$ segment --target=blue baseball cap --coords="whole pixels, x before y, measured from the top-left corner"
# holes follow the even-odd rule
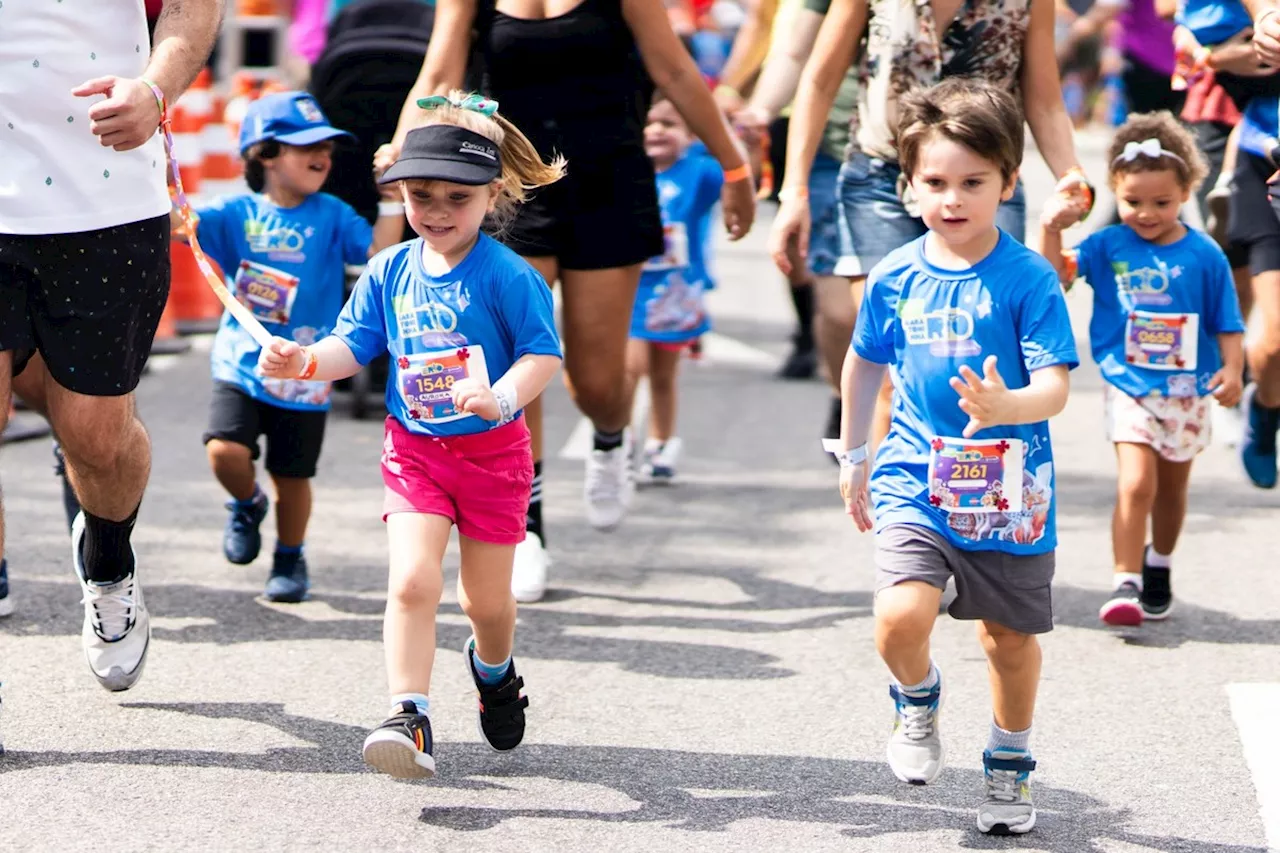
[[[304,146],[340,137],[355,139],[352,134],[332,127],[312,96],[300,90],[270,94],[250,103],[241,126],[239,148],[242,154],[251,146],[260,142],[271,140],[290,145]]]

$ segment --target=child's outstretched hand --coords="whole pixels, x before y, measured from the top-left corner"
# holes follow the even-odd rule
[[[469,378],[457,381],[452,388],[452,401],[458,411],[478,416],[489,421],[498,421],[501,417],[501,411],[497,400],[491,388],[475,379]]]
[[[1242,396],[1243,387],[1242,370],[1236,369],[1224,366],[1215,373],[1209,383],[1209,388],[1212,394],[1219,404],[1225,407],[1232,407],[1238,404]]]
[[[950,381],[951,386],[960,395],[959,408],[971,417],[962,434],[967,439],[984,428],[1011,423],[1015,399],[997,370],[997,356],[991,355],[986,358],[983,364],[984,376],[980,377],[966,365],[959,367],[960,377],[953,377]]]
[[[272,338],[271,343],[260,351],[259,360],[259,369],[264,376],[270,378],[296,378],[305,365],[305,355],[302,347],[297,343],[277,336]]]

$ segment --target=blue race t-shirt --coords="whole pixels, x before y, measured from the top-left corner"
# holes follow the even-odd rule
[[[1210,394],[1209,381],[1222,365],[1217,334],[1243,332],[1245,328],[1228,261],[1220,248],[1206,235],[1188,227],[1186,235],[1173,244],[1162,246],[1145,241],[1126,225],[1118,224],[1094,232],[1077,247],[1080,276],[1092,287],[1094,298],[1090,330],[1091,350],[1105,380],[1131,397],[1159,396],[1196,397]]]
[[[388,248],[371,259],[338,320],[333,333],[346,342],[361,365],[388,351],[391,365],[386,394],[387,409],[411,432],[435,437],[479,433],[498,425],[455,409],[450,398],[453,385],[462,378],[476,378],[487,384],[495,383],[524,355],[562,355],[555,326],[552,293],[538,271],[512,251],[482,233],[474,247],[455,268],[443,276],[428,275],[423,265],[423,240],[417,239]]]
[[[316,192],[295,208],[279,208],[260,193],[225,198],[198,210],[198,239],[205,252],[218,263],[229,280],[229,288],[272,334],[309,346],[328,334],[345,298],[345,264],[365,264],[373,237],[372,226],[350,206],[332,195]],[[212,348],[212,378],[236,385],[252,398],[283,408],[303,410],[328,410],[331,383],[290,379],[264,379],[257,371],[260,346],[229,312],[224,313]]]
[[[1245,29],[1252,27],[1252,20],[1248,11],[1239,0],[1182,0],[1178,3],[1175,21],[1189,30],[1201,45],[1211,47],[1220,44]]]
[[[1250,99],[1244,111],[1240,126],[1239,149],[1267,159],[1280,134],[1280,96],[1256,96]]]
[[[960,437],[970,418],[959,407],[960,396],[948,383],[965,364],[981,376],[986,357],[997,356],[997,368],[1010,390],[1027,386],[1032,371],[1056,365],[1076,366],[1078,361],[1067,308],[1057,276],[1049,263],[1003,231],[991,254],[964,271],[938,268],[924,257],[926,235],[889,254],[870,272],[853,339],[855,353],[868,361],[888,365],[895,390],[891,429],[876,454],[870,482],[877,532],[894,523],[931,527],[961,549],[999,551],[1019,555],[1047,553],[1056,548],[1056,501],[1053,459],[1047,422],[986,428],[968,439]]]
[[[705,309],[703,294],[713,286],[707,264],[709,253],[711,210],[718,201],[723,182],[723,170],[700,143],[695,143],[676,162],[655,177],[663,223],[665,247],[664,253],[649,260],[644,266],[634,306],[630,333],[633,338],[666,343],[682,343],[698,337],[710,330],[710,321]]]

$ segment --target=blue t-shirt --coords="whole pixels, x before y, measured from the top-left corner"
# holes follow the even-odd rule
[[[1058,279],[1049,263],[1003,231],[991,254],[964,271],[938,268],[924,257],[925,235],[889,254],[870,272],[853,339],[855,353],[868,361],[888,365],[895,390],[891,430],[877,452],[870,482],[877,532],[894,523],[933,528],[960,549],[1000,551],[1017,555],[1048,553],[1056,548],[1056,502],[1053,461],[1048,422],[987,428],[968,439],[960,438],[969,418],[959,407],[960,396],[948,383],[965,364],[982,376],[984,359],[997,356],[997,368],[1010,390],[1027,386],[1032,371],[1056,365],[1075,367],[1078,361],[1067,308]]]
[[[710,246],[710,214],[719,197],[723,182],[723,171],[701,143],[696,143],[677,161],[656,177],[664,231],[665,252],[647,261],[643,271],[633,311],[630,337],[658,342],[681,343],[699,337],[711,328],[705,308],[703,293],[713,286],[707,266]]]
[[[1252,26],[1252,20],[1248,11],[1239,0],[1180,0],[1174,21],[1190,30],[1200,44],[1209,47],[1220,44],[1243,30]]]
[[[1222,366],[1216,335],[1245,331],[1229,263],[1220,248],[1206,235],[1188,227],[1185,237],[1165,247],[1145,241],[1126,225],[1118,224],[1094,232],[1077,247],[1079,272],[1093,290],[1094,300],[1090,330],[1091,350],[1105,380],[1131,397],[1160,396],[1194,397],[1209,394],[1208,382]]]
[[[365,264],[373,237],[372,226],[349,205],[332,195],[317,192],[292,209],[279,208],[259,193],[225,198],[199,210],[198,237],[202,249],[225,271],[229,287],[271,333],[309,346],[328,334],[345,298],[345,264]],[[236,385],[253,398],[283,408],[303,410],[328,410],[331,383],[290,379],[264,379],[257,371],[260,346],[229,312],[224,312],[211,354],[213,379]]]
[[[552,293],[538,271],[512,251],[483,234],[468,255],[445,276],[432,276],[423,268],[423,240],[417,239],[388,248],[371,259],[336,323],[334,334],[344,340],[362,365],[384,352],[390,353],[390,373],[386,390],[387,409],[411,432],[435,437],[481,433],[498,425],[474,415],[459,413],[451,403],[451,388],[461,378],[476,378],[487,384],[496,383],[522,355],[562,355],[555,326]]]
[[[1250,99],[1243,113],[1239,143],[1240,149],[1267,159],[1277,137],[1280,137],[1280,96],[1257,96]]]

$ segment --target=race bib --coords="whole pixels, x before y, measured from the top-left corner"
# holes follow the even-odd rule
[[[421,421],[438,423],[451,421],[472,416],[455,409],[452,399],[453,386],[460,380],[474,377],[487,384],[489,380],[483,349],[473,345],[464,347],[403,356],[397,360],[399,389],[410,418]]]
[[[1125,361],[1130,364],[1158,370],[1183,371],[1195,371],[1197,364],[1198,326],[1199,316],[1193,313],[1181,314],[1157,313],[1135,310],[1128,315],[1125,336]]]
[[[289,321],[299,278],[266,266],[245,260],[240,263],[234,283],[236,297],[259,321],[287,325]]]
[[[644,266],[644,271],[658,271],[674,269],[683,269],[689,265],[689,253],[687,229],[684,223],[677,222],[664,225],[664,250],[663,254],[650,259]]]
[[[929,467],[929,500],[932,505],[952,513],[979,513],[1018,512],[1022,511],[1023,442],[1017,439],[997,439],[981,440],[940,437],[932,440]]]

